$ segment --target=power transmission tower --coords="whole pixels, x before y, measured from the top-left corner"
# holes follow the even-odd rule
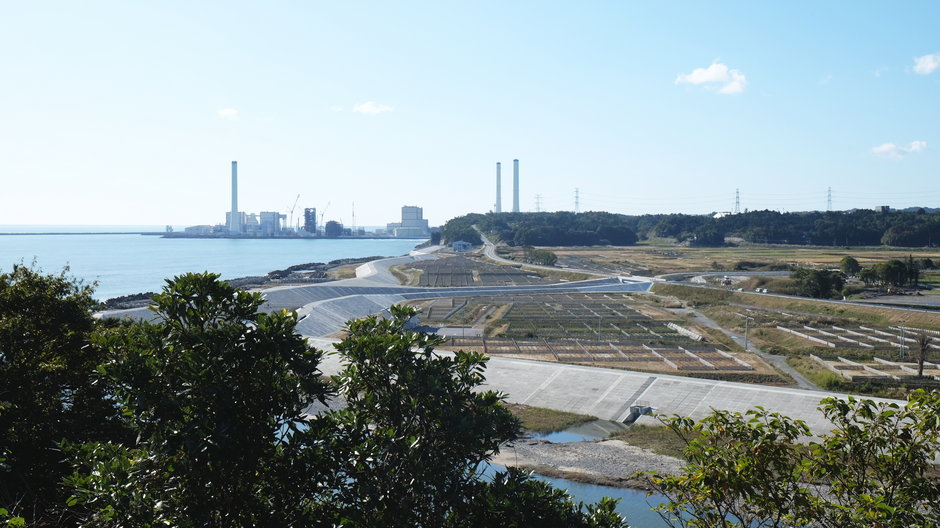
[[[827,192],[827,211],[831,211],[832,209],[832,191],[831,186],[829,186]]]
[[[740,212],[740,202],[739,189],[736,188],[735,195],[735,201],[734,214],[739,214]]]
[[[574,198],[575,198],[574,204],[575,206],[575,213],[579,213],[579,189],[575,188]]]
[[[540,194],[536,194],[535,199],[535,206],[536,212],[541,212],[541,196]]]

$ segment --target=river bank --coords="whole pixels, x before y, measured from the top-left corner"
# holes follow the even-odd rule
[[[492,459],[493,463],[525,469],[541,475],[600,485],[649,491],[649,486],[645,478],[637,476],[637,471],[678,475],[685,462],[676,458],[657,454],[649,450],[630,445],[622,441],[612,440],[558,443],[528,437],[524,437],[501,446],[500,453]]]

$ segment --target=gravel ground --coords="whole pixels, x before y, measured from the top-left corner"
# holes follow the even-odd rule
[[[684,465],[683,461],[672,457],[656,454],[648,450],[630,445],[618,440],[608,440],[588,442],[554,443],[543,440],[523,438],[502,446],[499,454],[492,461],[501,465],[518,467],[551,477],[560,477],[582,482],[647,490],[648,486],[644,478],[633,476],[638,471],[668,474],[678,474]]]

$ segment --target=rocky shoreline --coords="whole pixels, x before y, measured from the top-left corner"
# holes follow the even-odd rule
[[[575,481],[601,485],[650,491],[649,485],[645,477],[637,476],[638,471],[665,474],[678,474],[685,463],[680,459],[663,455],[616,440],[608,440],[562,443],[523,437],[500,447],[500,452],[491,462],[502,465],[517,467],[550,477],[559,477]]]
[[[350,265],[361,264],[387,257],[375,256],[368,257],[339,259],[324,263],[315,262],[294,265],[282,270],[274,270],[263,276],[255,276],[243,277],[227,280],[230,285],[242,289],[277,286],[288,284],[310,284],[337,280],[328,276],[328,271],[338,267]],[[149,306],[154,292],[145,292],[129,295],[116,297],[108,299],[103,302],[104,309],[108,310],[131,309]]]

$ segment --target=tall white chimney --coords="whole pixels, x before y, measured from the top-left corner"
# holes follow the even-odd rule
[[[501,213],[501,163],[497,161],[496,166],[496,196],[495,213]]]
[[[519,160],[514,158],[513,163],[513,212],[520,212],[519,203]]]
[[[232,161],[231,168],[231,211],[229,221],[229,232],[233,235],[241,234],[241,224],[238,212],[237,197],[237,191],[238,187],[237,180],[237,161]]]

